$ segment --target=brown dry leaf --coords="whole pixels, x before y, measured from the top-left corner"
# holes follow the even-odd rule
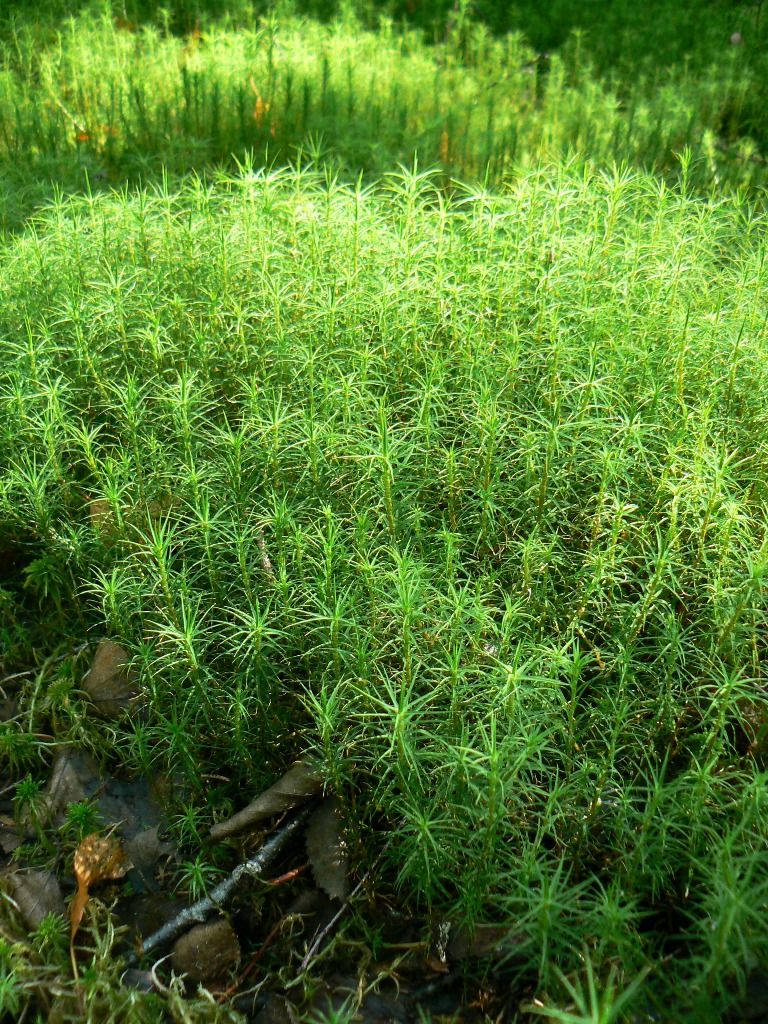
[[[129,666],[130,656],[122,646],[110,640],[105,640],[100,643],[96,651],[92,665],[83,682],[82,687],[88,695],[97,714],[106,718],[116,717],[138,702],[140,693],[136,673]]]
[[[70,746],[57,750],[50,780],[46,789],[44,819],[46,824],[60,826],[66,819],[68,807],[73,803],[92,799],[105,823],[118,823],[119,834],[128,842],[140,832],[161,825],[164,821],[160,796],[154,796],[153,788],[160,780],[155,778],[152,785],[145,779],[137,779],[130,782],[101,773],[93,759]]]
[[[348,850],[344,832],[340,801],[335,797],[330,797],[314,812],[308,823],[306,834],[306,847],[316,884],[333,899],[344,900],[349,892],[347,871],[348,863]]]
[[[84,801],[95,796],[101,787],[103,782],[95,762],[87,755],[70,747],[62,747],[55,755],[52,773],[46,788],[45,801],[45,823],[59,826],[65,821],[68,806],[72,803]]]
[[[51,871],[26,870],[9,873],[5,878],[11,896],[24,923],[30,931],[34,931],[48,914],[64,914],[64,902],[57,879]]]
[[[131,865],[119,841],[113,837],[100,837],[96,833],[86,837],[79,845],[74,856],[74,871],[78,887],[70,909],[71,934],[73,939],[78,928],[88,901],[90,887],[102,881],[119,879],[125,876]]]
[[[219,823],[212,828],[210,834],[213,841],[218,841],[246,830],[263,821],[293,808],[319,793],[322,788],[322,781],[316,773],[315,768],[307,762],[298,761],[276,783],[245,808],[226,821]]]
[[[110,536],[114,532],[116,525],[116,519],[110,502],[106,499],[90,499],[88,502],[88,513],[91,524],[95,532],[103,538]]]
[[[164,841],[159,838],[160,826],[156,825],[151,828],[145,829],[132,836],[126,843],[126,853],[138,875],[144,888],[150,891],[155,889],[154,873],[157,863],[161,858],[170,856],[174,850],[174,844],[168,841]]]
[[[5,854],[10,854],[24,842],[24,836],[14,820],[9,817],[0,815],[0,851]]]

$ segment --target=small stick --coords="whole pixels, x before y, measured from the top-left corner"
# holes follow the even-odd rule
[[[304,823],[311,809],[311,805],[301,810],[277,832],[270,837],[255,856],[237,866],[230,875],[212,890],[210,896],[205,897],[183,910],[173,919],[144,940],[141,945],[141,954],[146,953],[174,939],[195,924],[202,923],[215,912],[231,897],[244,877],[258,878],[264,870],[275,858],[287,841]],[[136,961],[136,954],[132,954],[128,959],[128,964]]]
[[[268,934],[259,948],[253,956],[248,964],[235,981],[223,992],[218,995],[217,1002],[222,1003],[233,996],[243,983],[251,974],[286,922],[287,918],[281,918]],[[296,877],[308,868],[310,864],[304,864],[298,868],[294,869],[275,879],[269,879],[268,884],[274,886],[280,885]]]
[[[309,864],[307,863],[276,878],[268,880],[267,884],[274,886],[280,885],[292,880],[308,869]]]
[[[303,973],[313,958],[328,935],[348,908],[353,898],[358,894],[370,875],[370,870],[363,877],[333,917],[316,935],[306,953],[299,968],[299,974]]]
[[[253,956],[248,964],[235,981],[225,990],[219,994],[216,1001],[221,1004],[225,1002],[233,996],[242,984],[249,976],[255,968],[280,931],[286,919],[281,919],[272,929],[268,934],[260,947]]]

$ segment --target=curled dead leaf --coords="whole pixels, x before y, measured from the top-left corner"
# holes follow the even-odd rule
[[[227,820],[214,826],[210,833],[212,840],[218,841],[246,830],[267,819],[275,816],[293,808],[322,791],[322,781],[313,766],[304,761],[298,761],[276,783],[245,808]]]

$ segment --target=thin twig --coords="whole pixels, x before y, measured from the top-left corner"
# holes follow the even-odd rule
[[[309,865],[308,863],[300,866],[274,879],[270,879],[267,883],[271,886],[278,886],[292,880],[308,869]]]
[[[248,964],[235,981],[225,990],[218,995],[217,1002],[221,1004],[225,1002],[235,994],[243,983],[250,975],[256,967],[263,956],[281,930],[285,922],[285,918],[281,918],[268,934],[260,947],[253,956]]]
[[[330,921],[316,934],[303,959],[299,969],[299,974],[302,974],[316,954],[328,935],[349,907],[351,902],[361,889],[371,874],[369,870],[363,877]]]
[[[245,877],[258,878],[275,858],[287,841],[304,823],[312,808],[311,805],[302,809],[276,833],[269,838],[255,856],[237,866],[229,876],[215,887],[208,896],[181,911],[178,915],[143,941],[141,947],[141,953],[146,953],[173,940],[190,927],[203,922],[214,913],[229,899]],[[136,961],[136,954],[128,958],[128,964]]]
[[[217,996],[217,1003],[224,1003],[236,993],[243,983],[251,974],[286,923],[288,917],[282,917],[268,934],[246,967],[229,987]],[[268,884],[274,886],[280,885],[295,878],[309,867],[307,863],[298,868],[294,869],[275,879],[270,879]]]

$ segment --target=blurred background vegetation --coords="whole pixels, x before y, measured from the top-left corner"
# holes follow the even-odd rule
[[[33,24],[27,4],[11,0],[0,13],[0,222],[6,231],[18,229],[56,190],[98,189],[235,164],[249,153],[256,164],[323,158],[349,178],[380,175],[399,162],[441,168],[446,176],[500,183],[527,169],[561,158],[604,169],[624,163],[679,181],[682,152],[688,149],[687,184],[703,191],[745,189],[758,202],[766,177],[768,51],[763,4],[653,0],[647,3],[513,3],[396,0],[386,3],[291,0],[274,5],[243,0],[179,0],[161,7],[141,0],[72,3],[50,0],[37,7]]]

